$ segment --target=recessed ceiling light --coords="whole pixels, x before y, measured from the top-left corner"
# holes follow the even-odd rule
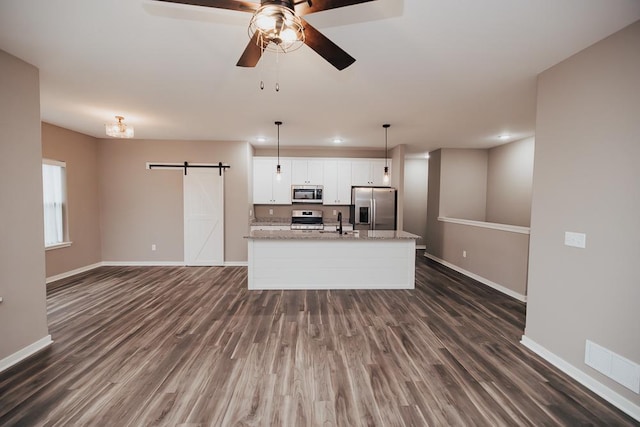
[[[511,136],[507,134],[503,134],[498,136],[498,139],[503,140],[508,140],[510,137]]]
[[[342,143],[344,141],[340,138],[334,138],[332,141],[333,143],[338,144]]]
[[[266,138],[264,137],[257,137],[256,140],[261,143],[266,142]]]

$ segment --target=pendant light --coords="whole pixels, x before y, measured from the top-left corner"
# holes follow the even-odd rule
[[[383,128],[385,129],[385,162],[384,173],[383,182],[386,184],[390,183],[389,182],[389,176],[388,157],[388,152],[387,143],[388,135],[387,135],[390,124],[383,124]]]
[[[276,179],[279,180],[281,179],[281,169],[279,153],[279,140],[280,136],[279,131],[280,127],[283,123],[280,121],[275,121],[275,125],[277,126],[277,155],[278,161],[277,159],[276,175]]]

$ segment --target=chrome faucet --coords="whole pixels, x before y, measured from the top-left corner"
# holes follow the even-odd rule
[[[342,220],[342,213],[340,212],[338,212],[338,216],[337,217],[339,224],[337,230],[340,235],[344,234],[343,233]]]

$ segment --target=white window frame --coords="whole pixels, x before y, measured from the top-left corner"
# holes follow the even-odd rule
[[[61,187],[61,204],[62,206],[60,218],[54,221],[60,221],[60,224],[56,224],[57,227],[61,225],[62,229],[62,234],[61,241],[47,244],[47,234],[45,230],[44,242],[45,250],[51,250],[70,246],[72,243],[69,238],[68,215],[68,204],[66,178],[66,162],[49,159],[42,159],[42,165],[55,166],[62,168]],[[46,187],[44,183],[44,171],[43,174],[43,222],[46,223],[46,217],[48,209],[45,205]]]

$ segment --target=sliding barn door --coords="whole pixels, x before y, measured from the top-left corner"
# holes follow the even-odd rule
[[[218,169],[200,169],[192,168],[183,176],[184,196],[184,259],[186,265],[195,266],[221,266],[224,262],[224,175],[220,176]]]

